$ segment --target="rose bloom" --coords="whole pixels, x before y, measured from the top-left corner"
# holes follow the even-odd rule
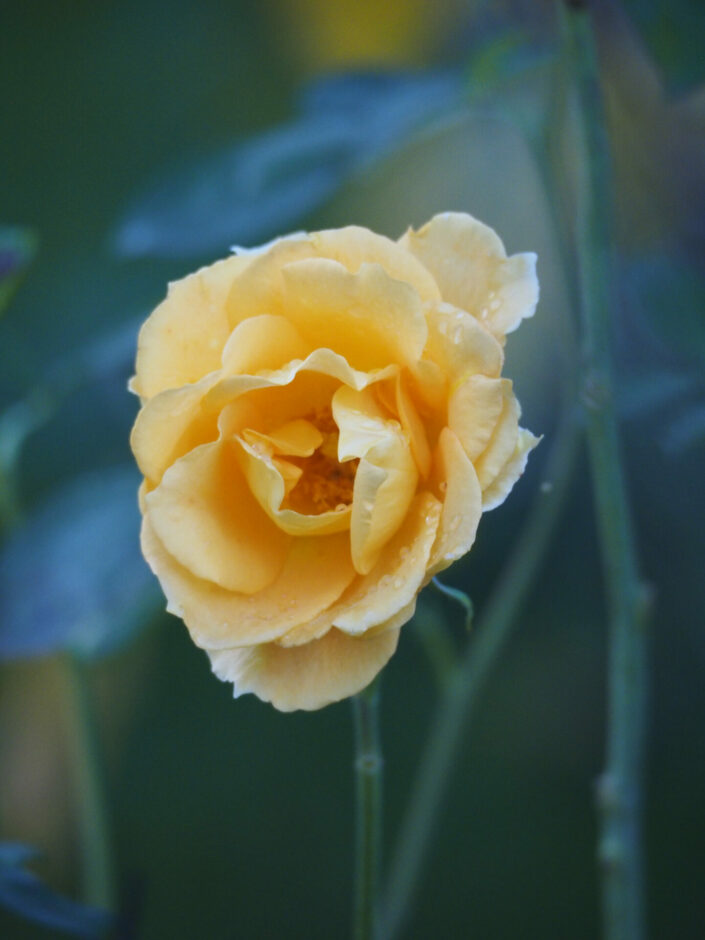
[[[538,295],[534,254],[508,255],[494,231],[466,214],[445,213],[394,241],[358,227],[293,235],[218,262],[170,285],[167,296],[141,327],[133,388],[142,402],[130,441],[141,472],[142,548],[168,599],[168,610],[183,619],[195,643],[207,652],[216,675],[234,683],[235,695],[251,692],[282,710],[315,709],[362,690],[395,652],[401,626],[412,617],[420,588],[471,548],[482,512],[501,504],[517,480],[537,439],[518,425],[520,410],[509,379],[501,377],[505,336],[535,311]]]

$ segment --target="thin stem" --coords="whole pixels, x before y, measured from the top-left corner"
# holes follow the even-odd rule
[[[90,692],[85,664],[74,655],[68,654],[65,659],[68,691],[70,743],[74,768],[81,853],[82,879],[82,896],[85,903],[109,911],[115,911],[116,905],[113,855],[105,789],[101,763],[95,712]]]
[[[447,684],[438,706],[429,737],[415,780],[408,808],[400,832],[393,857],[382,910],[382,937],[389,940],[399,933],[409,909],[464,727],[472,715],[489,675],[509,637],[545,555],[573,475],[580,439],[580,430],[573,407],[566,407],[547,465],[546,473],[553,486],[550,494],[538,494],[525,527],[479,622],[475,628],[466,653]]]
[[[645,935],[641,820],[647,683],[646,591],[640,581],[614,407],[611,349],[613,323],[610,166],[597,60],[591,21],[586,3],[565,5],[562,18],[564,36],[578,97],[582,139],[581,170],[576,238],[578,253],[580,307],[584,341],[583,390],[596,514],[609,611],[608,721],[606,767],[599,783],[597,799],[601,822],[598,852],[602,875],[604,932],[607,940],[641,940]]]
[[[356,755],[355,760],[356,792],[356,856],[354,925],[353,934],[355,940],[373,940],[377,935],[378,886],[381,849],[382,784],[383,762],[379,732],[379,685],[377,680],[353,698]]]

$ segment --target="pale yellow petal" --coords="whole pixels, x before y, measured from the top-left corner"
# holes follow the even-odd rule
[[[495,508],[502,503],[524,471],[530,451],[539,443],[540,439],[524,428],[519,428],[517,444],[514,452],[492,483],[483,494],[484,510],[487,511]]]
[[[356,578],[336,604],[308,622],[302,622],[276,641],[285,646],[295,646],[323,636],[335,625],[352,636],[361,635],[399,627],[413,616],[417,593],[428,578],[427,569],[431,548],[436,537],[442,506],[431,493],[424,493],[417,496],[408,513],[404,523],[385,547],[374,570],[366,576]]]
[[[518,439],[518,423],[521,411],[518,402],[512,391],[512,383],[508,380],[502,380],[502,387],[503,404],[501,413],[488,444],[484,451],[474,462],[478,478],[483,492],[492,484],[504,466],[514,453]]]
[[[452,562],[466,553],[473,545],[483,509],[482,495],[478,478],[472,463],[465,452],[458,438],[448,427],[441,432],[434,460],[434,476],[443,494],[443,506],[437,536],[434,543],[429,564],[429,574],[433,575],[449,566]]]
[[[417,258],[398,243],[382,235],[375,233],[364,227],[349,226],[343,228],[310,233],[310,240],[318,256],[340,262],[350,273],[357,273],[364,263],[377,263],[395,280],[406,282],[414,288],[422,300],[440,299],[440,291],[432,275]]]
[[[424,357],[434,361],[448,378],[451,388],[469,374],[480,374],[495,377],[500,375],[504,359],[503,351],[499,342],[476,320],[466,312],[445,303],[426,308],[429,331]]]
[[[294,419],[266,433],[248,429],[244,430],[243,435],[248,444],[260,444],[265,446],[274,454],[303,457],[311,456],[324,440],[323,435],[316,426],[306,419]]]
[[[317,514],[304,514],[288,508],[282,508],[282,504],[287,493],[287,484],[279,466],[267,452],[252,444],[242,437],[235,441],[238,448],[238,458],[251,492],[270,520],[283,532],[297,536],[322,536],[345,531],[350,528],[351,513],[350,506],[340,510],[333,509]]]
[[[222,356],[223,375],[255,374],[263,370],[279,369],[293,360],[305,358],[312,350],[311,344],[305,342],[296,329],[285,317],[263,314],[245,320],[237,325],[226,342]]]
[[[399,242],[419,258],[433,275],[445,301],[468,312],[483,322],[499,338],[517,327],[521,320],[534,314],[538,298],[538,283],[535,271],[536,255],[524,254],[507,257],[503,243],[493,230],[469,215],[460,213],[445,213],[434,217],[418,231],[409,230]]]
[[[448,426],[456,434],[469,458],[474,461],[486,448],[501,414],[504,403],[503,389],[507,384],[506,380],[482,375],[469,375],[451,391],[448,403]]]
[[[138,414],[131,433],[130,443],[141,472],[154,484],[159,483],[165,470],[176,460],[200,444],[215,440],[218,436],[217,413],[206,405],[204,398],[217,380],[218,373],[212,373],[197,383],[161,392],[147,400]]]
[[[143,325],[139,334],[135,376],[130,387],[143,398],[149,398],[164,390],[195,382],[207,374],[220,368],[222,352],[231,330],[226,311],[226,300],[233,282],[249,263],[247,258],[230,257],[202,269],[181,280],[170,284],[166,299],[157,307]]]
[[[213,670],[220,679],[233,682],[235,696],[251,692],[281,711],[314,710],[357,693],[367,686],[392,656],[397,646],[399,631],[391,629],[373,637],[352,638],[336,630],[331,630],[322,638],[300,646],[285,648],[273,642],[246,649],[209,651]]]
[[[311,259],[289,264],[283,269],[286,315],[306,340],[339,352],[354,368],[366,371],[393,363],[410,364],[420,358],[427,337],[427,329],[419,295],[409,284],[395,280],[378,264],[363,264],[357,274],[352,274],[340,263],[324,259]]]
[[[426,479],[430,471],[431,461],[431,454],[425,427],[419,415],[413,400],[406,387],[404,376],[400,373],[397,378],[396,387],[396,409],[403,428],[410,441],[411,451],[422,479]]]
[[[263,643],[275,640],[300,623],[312,620],[337,600],[356,574],[350,561],[348,538],[344,535],[294,540],[280,575],[271,585],[253,596],[229,591],[211,582],[200,579],[179,564],[166,550],[145,517],[142,530],[142,547],[144,555],[160,582],[168,602],[167,609],[183,619],[196,645],[213,650]]]
[[[160,485],[145,497],[147,514],[157,536],[167,550],[178,562],[196,575],[230,590],[253,594],[272,583],[280,573],[291,541],[267,516],[252,495],[240,470],[234,443],[230,441],[219,441],[199,447],[177,461],[166,471]]]
[[[360,458],[355,478],[350,526],[353,564],[360,574],[367,574],[375,565],[381,549],[402,522],[415,493],[419,476],[410,448],[408,438],[397,421],[386,417],[369,389],[359,392],[347,387],[341,387],[334,395],[332,405],[333,416],[339,428],[338,456],[340,460]]]

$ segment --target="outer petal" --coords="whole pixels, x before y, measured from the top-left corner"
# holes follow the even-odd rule
[[[208,651],[215,674],[223,680],[233,682],[236,696],[250,692],[284,712],[298,709],[313,710],[355,694],[369,684],[394,653],[398,642],[399,630],[390,629],[373,637],[352,638],[334,629],[321,638],[301,646],[286,648],[274,643],[243,649]]]
[[[445,494],[438,532],[432,551],[429,566],[429,575],[433,575],[447,567],[455,560],[467,552],[473,544],[483,509],[480,485],[473,465],[466,454],[458,438],[448,427],[441,432],[434,460],[434,475],[441,490],[445,490]]]
[[[130,444],[140,469],[146,478],[157,485],[168,467],[198,445],[214,440],[218,437],[217,414],[212,408],[204,407],[204,397],[217,381],[218,373],[212,373],[197,383],[164,391],[147,400],[138,414],[131,433]]]
[[[425,580],[430,553],[436,534],[441,513],[441,504],[429,493],[422,493],[416,498],[402,527],[385,547],[375,568],[369,575],[356,579],[336,604],[309,622],[302,622],[277,641],[284,645],[300,645],[322,636],[334,625],[353,636],[400,626],[413,616],[416,597]]]
[[[280,575],[272,584],[257,594],[248,596],[228,591],[211,582],[200,579],[184,568],[169,554],[156,536],[147,515],[142,526],[142,547],[145,557],[160,581],[168,602],[168,610],[183,619],[196,644],[210,651],[273,641],[300,623],[312,620],[337,600],[355,575],[349,556],[348,538],[344,535],[294,540]]]
[[[386,366],[390,363],[409,364],[419,359],[426,341],[427,329],[419,296],[409,284],[392,279],[379,264],[363,264],[357,274],[351,274],[339,263],[325,259],[312,259],[289,264],[283,270],[286,315],[304,337],[318,346],[338,350],[354,367],[365,371]]]
[[[197,577],[209,580],[229,590],[254,594],[273,582],[281,570],[289,548],[289,538],[268,518],[252,495],[239,468],[234,444],[228,440],[200,446],[174,463],[165,474],[160,485],[146,496],[147,514],[157,536],[172,556]]]
[[[145,399],[165,390],[195,382],[220,367],[221,354],[231,330],[226,313],[226,300],[234,280],[250,263],[248,258],[230,257],[200,270],[182,280],[170,284],[166,298],[154,311],[143,325],[139,335],[135,377],[131,384],[131,389]]]
[[[483,495],[484,510],[490,510],[497,507],[502,503],[524,471],[530,451],[539,443],[540,439],[524,428],[519,428],[517,444],[514,452],[493,482],[485,491]]]
[[[511,386],[505,379],[493,378],[482,375],[471,375],[466,377],[451,393],[448,403],[448,426],[456,434],[469,458],[474,461],[486,448],[501,414],[505,401],[503,391],[507,385],[511,390]]]
[[[508,380],[502,380],[502,391],[503,401],[502,410],[486,449],[475,461],[475,467],[483,492],[493,483],[504,466],[514,453],[517,444],[519,431],[518,422],[521,413],[519,404],[512,390],[512,383]]]
[[[480,323],[467,313],[448,304],[442,303],[428,308],[427,315],[429,329],[428,340],[424,356],[438,364],[450,382],[451,388],[469,374],[481,374],[489,376],[500,376],[504,358],[501,345]]]
[[[318,256],[339,262],[351,273],[357,273],[364,263],[375,263],[381,265],[391,278],[410,284],[414,288],[422,300],[441,300],[440,291],[433,277],[423,264],[410,252],[395,242],[364,227],[348,226],[348,227],[311,233],[310,240]]]
[[[445,213],[436,216],[417,232],[410,230],[400,239],[400,243],[419,258],[434,276],[445,301],[465,310],[485,322],[494,335],[500,338],[517,327],[522,319],[533,315],[538,299],[538,282],[535,271],[536,257],[533,253],[507,257],[503,243],[492,229],[467,214]]]

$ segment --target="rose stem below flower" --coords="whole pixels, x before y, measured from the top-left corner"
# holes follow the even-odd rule
[[[390,940],[398,934],[408,913],[410,904],[465,725],[472,714],[491,671],[510,636],[548,548],[572,479],[582,436],[572,394],[567,400],[544,473],[554,483],[551,494],[538,493],[524,528],[481,616],[473,630],[465,655],[448,681],[440,700],[415,781],[392,859],[381,909],[381,938]]]
[[[99,739],[94,708],[89,686],[86,665],[78,656],[70,653],[65,656],[70,744],[77,797],[76,806],[81,844],[82,896],[86,904],[112,912],[116,910],[113,858],[104,779],[99,753]]]
[[[377,935],[378,888],[381,848],[382,787],[383,763],[379,731],[379,679],[352,698],[355,733],[356,820],[356,846],[355,897],[353,934],[354,940],[373,940]]]
[[[579,303],[583,332],[582,396],[586,414],[587,441],[592,471],[592,483],[609,613],[608,662],[608,706],[606,767],[598,785],[597,800],[601,823],[597,854],[602,873],[603,913],[605,940],[641,940],[645,935],[641,819],[647,685],[647,591],[640,580],[614,406],[611,352],[612,333],[611,196],[609,154],[598,65],[589,6],[566,3],[560,13],[563,41],[577,95],[581,138],[576,235],[579,285]]]

